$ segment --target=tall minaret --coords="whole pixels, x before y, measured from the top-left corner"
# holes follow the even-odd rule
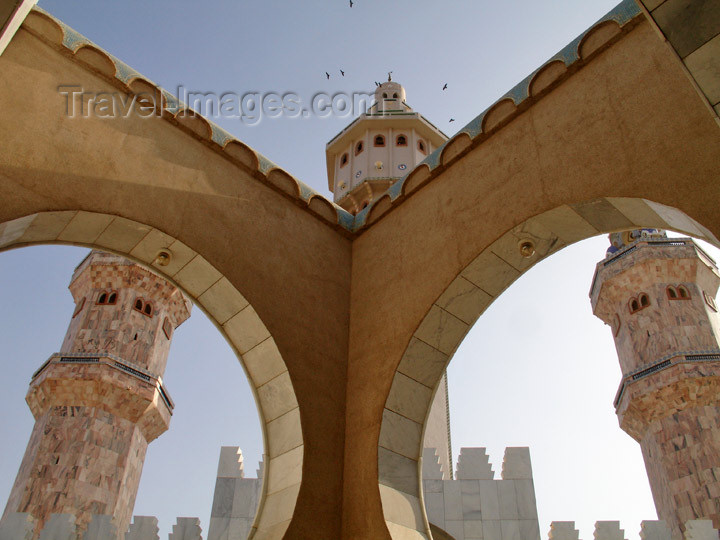
[[[334,201],[352,214],[356,214],[381,195],[396,181],[404,176],[447,140],[447,136],[407,104],[405,89],[388,75],[388,81],[381,84],[376,88],[374,102],[368,111],[362,114],[329,142],[326,147],[326,157],[329,189],[334,193]]]
[[[646,230],[611,235],[612,244],[605,259],[598,264],[590,295],[594,313],[612,328],[623,377],[615,402],[620,427],[640,443],[658,515],[672,528],[674,539],[681,539],[686,520],[711,519],[715,528],[720,527],[720,348],[718,343],[720,323],[714,298],[720,283],[720,275],[714,261],[689,238],[667,238],[663,231]]]
[[[126,530],[130,521],[148,443],[168,429],[173,404],[161,382],[174,329],[189,317],[191,305],[180,290],[153,273],[119,256],[94,251],[76,268],[69,287],[75,301],[75,309],[60,352],[51,356],[33,375],[26,399],[36,421],[30,440],[4,512],[28,512],[38,519],[37,531],[41,529],[51,513],[73,513],[82,531],[93,513],[112,515],[119,532]]]

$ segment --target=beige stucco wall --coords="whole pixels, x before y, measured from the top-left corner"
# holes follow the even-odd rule
[[[337,225],[338,212],[318,197],[302,199],[296,182],[285,173],[259,168],[255,155],[237,142],[232,152],[211,139],[202,120],[188,121],[169,114],[153,119],[68,119],[57,86],[71,80],[92,90],[129,91],[101,55],[86,48],[75,52],[60,45],[52,26],[35,20],[34,33],[21,29],[0,59],[2,77],[0,137],[0,248],[35,242],[64,242],[106,248],[152,266],[156,249],[169,247],[175,255],[169,267],[159,269],[210,314],[243,361],[258,398],[270,460],[256,537],[378,539],[423,537],[427,525],[418,502],[420,435],[432,394],[452,353],[483,309],[515,279],[543,257],[572,242],[603,232],[641,225],[680,229],[710,239],[720,236],[720,218],[717,214],[720,130],[673,55],[640,18],[617,33],[608,25],[585,44],[584,57],[567,72],[551,70],[517,111],[506,103],[487,115],[484,134],[473,140],[462,134],[447,144],[439,167],[413,175],[404,194],[390,204],[385,198],[369,211],[368,225],[354,234]],[[527,259],[520,255],[517,242],[532,237],[537,254]],[[269,380],[257,358],[272,358],[279,368]],[[405,474],[402,487],[383,474]]]

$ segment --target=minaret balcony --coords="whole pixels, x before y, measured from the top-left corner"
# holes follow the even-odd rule
[[[152,441],[168,429],[173,407],[172,400],[163,386],[161,380],[139,366],[111,355],[79,353],[54,354],[33,376],[26,400],[36,420],[52,407],[95,407],[131,421],[139,427],[147,442]]]

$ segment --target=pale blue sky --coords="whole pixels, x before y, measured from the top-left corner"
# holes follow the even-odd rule
[[[450,136],[613,7],[616,0],[461,0],[445,2],[422,0],[357,0],[351,10],[345,0],[292,2],[271,1],[140,1],[40,0],[43,7],[117,57],[171,91],[180,85],[197,90],[218,92],[294,92],[307,101],[318,92],[369,91],[390,71],[406,87],[408,103]],[[577,520],[584,538],[592,538],[592,524],[599,519],[622,520],[628,538],[637,538],[640,519],[656,519],[639,447],[618,428],[611,402],[621,377],[609,329],[592,316],[587,295],[596,261],[602,258],[608,241],[598,238],[561,251],[519,280],[481,318],[456,354],[449,371],[453,446],[488,446],[498,477],[504,446],[530,445],[543,538],[551,520]],[[164,538],[177,516],[199,516],[206,532],[220,445],[242,445],[251,476],[262,452],[259,426],[252,398],[240,366],[213,326],[196,308],[193,316],[175,335],[165,380],[177,406],[170,431],[151,444],[134,513],[159,516]],[[0,403],[6,412],[0,421],[0,499],[8,494],[33,424],[24,399],[30,375],[49,355],[59,349],[73,305],[66,283],[85,251],[66,247],[37,247],[8,252],[0,257],[0,306],[0,334],[5,360]],[[221,120],[219,124],[306,183],[326,195],[325,143],[349,122],[349,118],[265,119],[252,128],[236,120]]]

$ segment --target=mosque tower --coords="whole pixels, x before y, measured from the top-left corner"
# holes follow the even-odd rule
[[[376,87],[374,104],[331,140],[326,147],[326,157],[329,189],[334,193],[334,202],[352,214],[356,214],[381,195],[395,182],[407,174],[437,148],[447,141],[447,136],[407,104],[405,89],[388,75],[388,81]]]
[[[373,105],[326,144],[326,157],[329,189],[334,193],[334,202],[352,214],[356,214],[385,193],[390,186],[408,173],[431,153],[447,141],[447,136],[406,103],[406,92],[403,86],[393,80],[389,72],[388,81],[376,86]],[[447,379],[445,374],[441,381],[429,414],[423,446],[437,449],[443,477],[449,479],[453,478]]]
[[[711,519],[715,528],[720,528],[720,348],[718,344],[720,325],[715,298],[720,282],[720,274],[713,260],[689,238],[667,238],[663,231],[645,229],[610,235],[612,245],[605,259],[598,264],[590,295],[594,314],[611,326],[623,376],[614,404],[621,428],[640,443],[658,515],[672,528],[673,539],[681,539],[687,520]]]
[[[119,531],[128,530],[148,443],[168,429],[173,404],[161,381],[174,329],[189,317],[191,305],[180,290],[153,273],[120,256],[94,251],[76,268],[69,287],[75,302],[75,308],[60,352],[53,355],[34,373],[26,399],[35,419],[35,425],[4,513],[27,512],[37,519],[38,532],[52,513],[74,514],[80,530],[85,529],[92,513],[111,515]]]

